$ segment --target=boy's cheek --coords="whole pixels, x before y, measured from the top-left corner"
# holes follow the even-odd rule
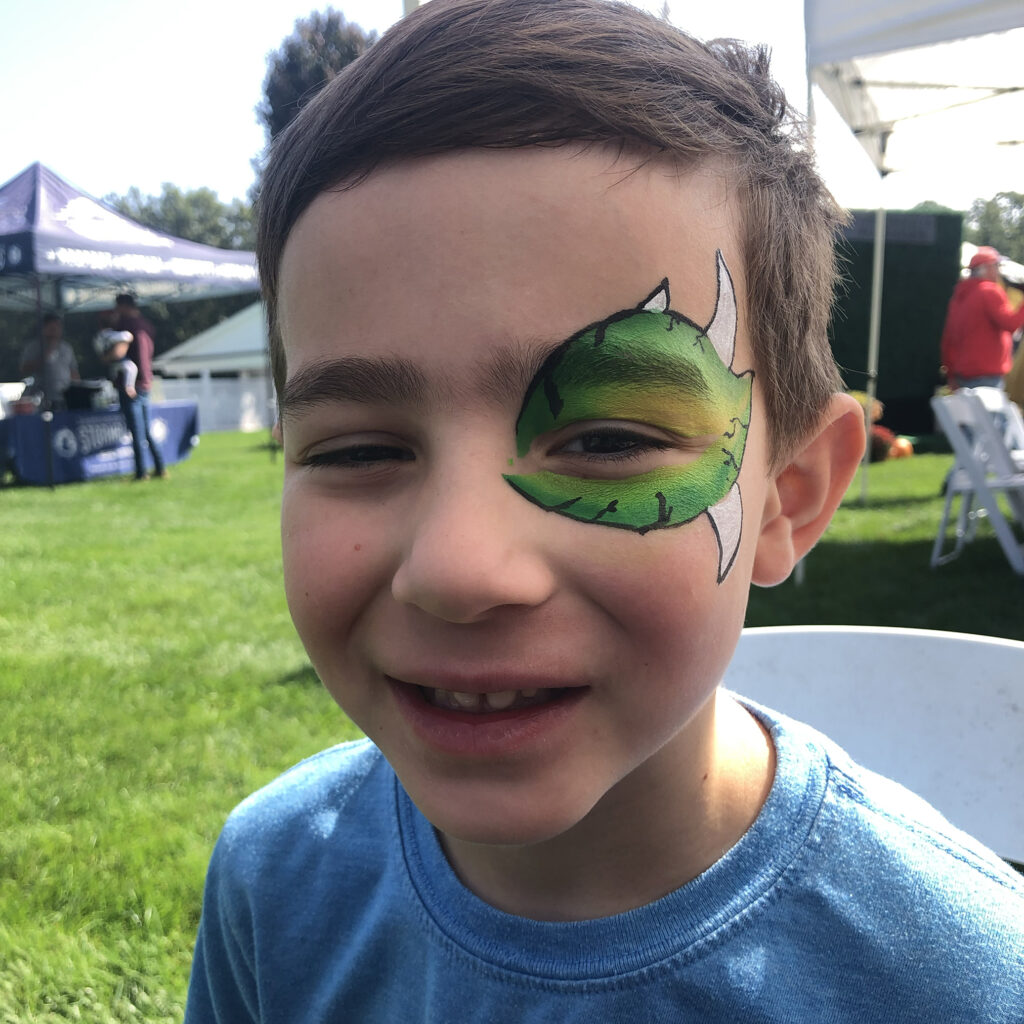
[[[679,701],[702,699],[721,680],[743,627],[752,555],[743,546],[730,573],[722,583],[717,582],[718,551],[714,533],[705,516],[674,530],[666,530],[639,539],[646,546],[627,557],[604,563],[606,593],[616,595],[604,608],[620,633],[629,638],[632,662],[641,673],[652,672],[654,678],[676,679],[676,683],[667,689],[651,688],[644,699],[659,706],[654,710],[667,716],[678,714]]]
[[[721,584],[717,582],[718,544],[708,516],[701,516],[686,524],[640,536],[631,532],[598,528],[592,524],[574,524],[577,530],[584,531],[588,542],[579,546],[578,556],[590,578],[586,590],[613,618],[627,622],[635,635],[661,638],[675,630],[681,638],[702,635],[706,622],[720,619],[728,623],[736,618],[735,605],[740,605],[740,621],[748,584],[751,558],[743,544],[732,571]]]
[[[319,619],[338,618],[341,605],[350,605],[365,587],[363,580],[373,555],[373,547],[357,519],[349,514],[341,520],[336,509],[299,486],[291,485],[286,481],[282,503],[281,538],[285,588],[289,606],[300,634],[307,628],[316,628]]]

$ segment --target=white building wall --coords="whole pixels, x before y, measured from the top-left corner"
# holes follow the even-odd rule
[[[215,378],[206,373],[199,378],[154,378],[154,395],[157,400],[192,400],[198,403],[200,432],[236,430],[253,432],[270,428],[273,421],[272,389],[264,375],[244,375],[234,378]]]

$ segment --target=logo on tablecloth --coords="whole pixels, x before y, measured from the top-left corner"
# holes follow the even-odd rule
[[[151,432],[154,439],[157,443],[162,445],[168,436],[168,427],[166,421],[161,418],[155,418],[151,427]]]
[[[68,428],[61,428],[55,434],[53,440],[53,447],[56,454],[61,458],[70,459],[76,457],[78,450],[78,442],[74,431]]]
[[[123,418],[118,415],[105,416],[107,417],[85,419],[77,424],[77,442],[82,455],[87,456],[97,451],[114,448],[131,443],[130,435],[127,431]]]

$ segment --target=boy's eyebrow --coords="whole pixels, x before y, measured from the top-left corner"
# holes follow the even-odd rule
[[[455,385],[448,379],[430,380],[414,362],[398,357],[343,356],[310,362],[287,380],[280,399],[280,413],[283,421],[318,405],[349,402],[384,405],[407,405],[429,401],[452,406],[472,399],[466,388]],[[625,388],[670,386],[695,396],[708,394],[708,385],[700,370],[687,362],[650,354],[636,359],[626,353],[602,354],[597,359],[573,366],[565,383],[571,387],[616,383]],[[564,342],[538,345],[511,345],[496,347],[477,384],[479,391],[496,404],[515,404],[520,401],[549,355]]]
[[[661,353],[616,351],[606,353],[598,350],[589,353],[588,358],[575,360],[566,368],[563,386],[583,387],[616,384],[624,389],[641,388],[669,388],[682,394],[697,397],[710,395],[711,390],[703,372],[692,360]]]
[[[296,415],[303,410],[323,404],[349,402],[383,404],[408,404],[421,398],[427,390],[427,382],[421,371],[408,361],[395,358],[345,356],[314,361],[304,366],[288,379],[280,397],[281,418]]]
[[[331,359],[316,360],[304,366],[287,380],[280,397],[280,412],[283,420],[319,405],[345,402],[384,405],[408,405],[427,402],[449,405],[461,404],[473,398],[467,385],[457,385],[447,378],[431,379],[412,361],[398,357],[339,356]],[[517,404],[546,358],[561,343],[553,343],[537,348],[526,345],[509,345],[496,348],[476,383],[477,390],[490,400],[500,404]]]

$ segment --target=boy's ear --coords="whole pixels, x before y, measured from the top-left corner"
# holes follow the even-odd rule
[[[804,439],[785,467],[769,480],[762,521],[754,559],[752,582],[762,586],[772,586],[786,580],[795,565],[815,544],[826,528],[851,481],[864,452],[865,440],[863,408],[848,394],[835,394],[813,432]]]

